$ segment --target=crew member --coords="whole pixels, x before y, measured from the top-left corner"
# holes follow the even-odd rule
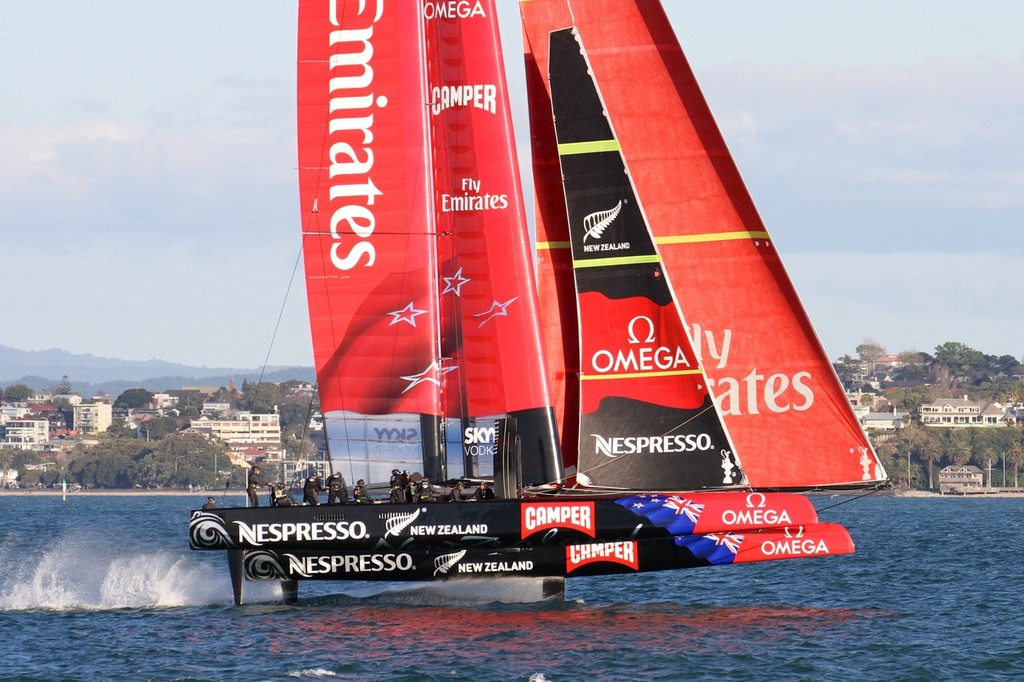
[[[461,481],[457,481],[451,489],[448,499],[451,502],[458,502],[463,500],[464,496],[463,492],[464,490],[464,483]]]
[[[427,477],[423,477],[416,486],[417,498],[419,502],[433,502],[433,490],[429,480]]]
[[[277,484],[277,486],[272,488],[272,497],[271,506],[286,507],[297,506],[297,504],[289,491],[284,484]]]
[[[348,495],[347,484],[341,472],[335,471],[327,479],[328,498],[327,505],[337,504],[341,505],[346,504]]]
[[[402,475],[398,468],[393,469],[389,484],[390,488],[390,502],[395,503],[402,503],[406,502],[405,491],[404,491]]]
[[[472,497],[473,501],[491,500],[495,497],[492,489],[487,486],[486,482],[482,481]]]
[[[206,511],[211,510],[216,508],[216,502],[215,498],[211,496],[212,497],[208,497],[206,503],[202,506],[202,510]]]
[[[323,486],[318,472],[314,471],[305,481],[303,491],[304,492],[303,503],[313,506],[318,506],[320,503],[318,495],[322,491],[326,489]]]
[[[353,496],[355,504],[368,504],[373,502],[370,498],[363,479],[359,479],[353,490]]]
[[[408,470],[403,470],[401,475],[402,481],[402,486],[404,493],[404,497],[406,501],[411,503],[415,502],[413,479]]]
[[[264,480],[261,474],[261,470],[259,466],[253,466],[249,472],[247,480],[247,494],[251,507],[259,507],[257,488],[266,486],[272,489],[272,484]]]

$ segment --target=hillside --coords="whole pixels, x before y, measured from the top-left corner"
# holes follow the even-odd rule
[[[59,385],[63,377],[67,376],[74,390],[84,395],[103,394],[117,395],[128,388],[139,387],[152,391],[160,391],[188,385],[204,385],[225,386],[232,379],[239,385],[245,380],[262,380],[276,382],[292,379],[315,381],[312,367],[290,367],[276,366],[261,368],[196,367],[154,359],[143,361],[133,361],[82,354],[76,354],[57,349],[38,351],[25,351],[0,345],[0,385],[23,383],[35,389],[51,389]]]

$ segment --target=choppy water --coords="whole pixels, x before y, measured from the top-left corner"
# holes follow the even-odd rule
[[[0,496],[0,631],[3,641],[0,678],[23,680],[237,680],[333,679],[444,680],[680,680],[684,679],[929,680],[1024,678],[1024,550],[1024,499],[971,499],[867,498],[825,510],[821,518],[846,524],[859,547],[855,556],[568,581],[565,603],[538,602],[539,590],[534,583],[506,583],[485,593],[456,583],[414,589],[394,584],[302,583],[298,606],[274,604],[277,588],[263,583],[246,596],[266,602],[234,608],[223,554],[187,550],[187,513],[202,497],[82,497]],[[818,498],[819,510],[843,501],[839,498]]]

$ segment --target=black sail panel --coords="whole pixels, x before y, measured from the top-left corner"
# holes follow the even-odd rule
[[[581,365],[580,386],[580,422],[577,482],[585,486],[626,489],[673,489],[686,490],[736,487],[746,482],[707,387],[705,376],[694,353],[641,204],[629,176],[626,163],[607,117],[579,40],[573,28],[552,32],[549,75],[553,113],[569,226],[578,312]]]

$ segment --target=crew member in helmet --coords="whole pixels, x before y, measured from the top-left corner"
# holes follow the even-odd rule
[[[416,486],[417,498],[419,502],[433,502],[433,490],[429,480],[427,477],[423,477]]]
[[[342,505],[347,503],[348,493],[347,488],[347,484],[341,472],[335,471],[327,479],[328,498],[327,505],[337,504]]]
[[[286,507],[297,506],[295,501],[290,492],[281,482],[271,489],[271,506]]]
[[[393,469],[389,484],[390,488],[390,502],[395,503],[402,503],[406,502],[405,494],[402,475],[398,468]]]
[[[303,489],[304,494],[303,503],[315,506],[320,505],[319,492],[325,490],[322,484],[319,473],[314,471],[310,476],[306,478]]]
[[[402,479],[402,486],[404,490],[404,496],[406,501],[411,503],[415,502],[416,499],[414,495],[414,485],[412,477],[408,470],[403,470],[401,475]]]
[[[494,493],[492,489],[487,486],[486,482],[482,481],[472,497],[472,501],[478,501],[495,499]]]
[[[359,479],[353,490],[353,496],[355,504],[367,504],[372,502],[370,499],[363,479]]]

